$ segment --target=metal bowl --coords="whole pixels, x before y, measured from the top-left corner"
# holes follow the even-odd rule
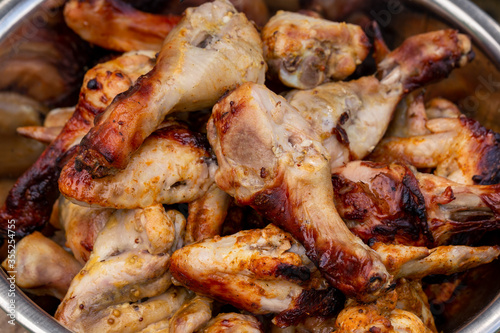
[[[373,19],[380,20],[384,29],[401,34],[400,39],[411,34],[450,26],[457,28],[471,36],[474,42],[477,58],[471,65],[452,74],[451,79],[462,83],[458,89],[447,89],[446,84],[437,84],[428,89],[427,94],[442,95],[456,101],[467,115],[476,118],[484,125],[498,132],[500,128],[500,26],[475,5],[466,0],[404,0],[406,6],[412,10],[405,10],[405,15],[390,12],[388,8],[370,12]],[[464,305],[464,309],[442,329],[447,332],[500,332],[500,286],[497,280],[500,266],[497,262],[489,266],[482,286],[476,287],[474,302]],[[0,269],[0,306],[6,313],[13,312],[9,306],[14,299],[16,322],[32,332],[41,333],[70,332],[36,304],[19,289],[15,290],[15,297],[8,297],[12,287],[4,271]],[[1,0],[0,5],[0,46],[5,41],[16,27],[29,21],[33,27],[48,14],[41,11],[40,5],[51,0]],[[417,22],[411,29],[405,29],[410,21]],[[29,39],[30,34],[26,33],[25,38]],[[390,0],[386,5],[393,2],[398,0]],[[416,13],[415,9],[421,12]]]

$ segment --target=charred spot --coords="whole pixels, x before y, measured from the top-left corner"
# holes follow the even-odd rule
[[[339,118],[339,123],[340,125],[344,125],[349,119],[349,114],[346,112],[344,112],[344,114],[343,112]]]
[[[276,316],[275,319],[277,326],[282,327],[293,325],[297,325],[307,318],[315,316],[327,318],[336,316],[339,313],[343,306],[345,301],[345,297],[341,292],[334,288],[331,287],[324,290],[304,290],[295,302],[294,308],[283,311]]]
[[[98,82],[96,78],[92,78],[94,79],[89,80],[87,84],[87,88],[91,90],[98,90],[102,89],[102,84],[99,82]]]
[[[168,139],[172,139],[185,146],[189,146],[200,149],[210,152],[211,150],[208,140],[205,135],[200,133],[194,132],[188,129],[186,125],[181,123],[176,123],[160,129],[155,132],[154,135]]]
[[[212,35],[208,34],[204,37],[204,38],[195,45],[196,47],[204,49],[205,48],[210,44],[211,44],[214,38]]]
[[[124,78],[123,74],[120,72],[116,72],[115,75],[120,78]]]
[[[332,130],[332,134],[336,136],[336,137],[339,142],[340,143],[346,146],[350,145],[349,144],[349,140],[348,136],[346,132],[340,125],[341,124],[337,124],[337,126]]]
[[[275,272],[275,276],[277,277],[279,276],[292,281],[305,281],[309,280],[311,276],[311,271],[305,266],[297,266],[283,263],[279,263]]]
[[[260,171],[260,176],[261,178],[265,178],[268,176],[268,172],[267,171],[263,166]]]
[[[93,249],[93,244],[85,241],[81,241],[80,244],[86,251],[91,252]]]

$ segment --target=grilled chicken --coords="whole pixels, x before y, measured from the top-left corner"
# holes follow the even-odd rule
[[[391,274],[396,278],[420,279],[428,275],[435,274],[449,275],[482,265],[490,262],[496,259],[500,254],[500,246],[494,246],[471,247],[467,246],[441,246],[433,249],[429,249],[425,247],[418,247],[399,245],[392,245],[380,243],[375,243],[373,247],[381,257],[383,262]]]
[[[186,11],[182,20],[168,36],[158,56],[157,64],[152,71],[138,81],[133,88],[112,103],[81,142],[81,150],[77,157],[75,166],[79,170],[88,170],[93,177],[103,177],[125,167],[129,161],[132,153],[138,149],[146,138],[160,125],[166,115],[174,111],[193,111],[212,106],[225,92],[246,81],[263,82],[266,67],[262,54],[262,43],[259,35],[254,26],[228,2],[217,0]]]
[[[471,44],[469,38],[453,30],[443,30],[414,36],[409,38],[399,47],[387,55],[385,59],[377,65],[382,78],[380,82],[376,77],[370,76],[347,82],[327,83],[310,90],[290,92],[286,97],[290,104],[298,109],[313,127],[320,137],[331,158],[330,162],[332,169],[352,160],[362,159],[372,151],[377,143],[381,140],[388,126],[395,108],[405,93],[420,87],[427,83],[447,76],[454,68],[465,65],[471,57]]]
[[[221,235],[224,223],[228,212],[230,201],[230,196],[219,188],[214,182],[204,195],[198,199],[190,203],[188,207],[188,214],[185,238],[185,243],[188,244],[208,238],[211,238],[218,235]]]
[[[235,313],[223,313],[214,318],[209,322],[205,328],[200,331],[200,333],[260,333],[264,332],[262,325],[256,318],[250,315],[247,315]]]
[[[354,161],[333,170],[332,177],[335,205],[339,213],[351,231],[367,243],[379,242],[431,247],[448,244],[457,235],[467,236],[478,231],[492,231],[500,228],[500,187],[496,185],[462,185],[441,177],[413,171],[401,164],[384,164],[365,161]]]
[[[395,308],[391,309],[380,308],[375,304],[356,304],[354,301],[353,304],[348,304],[345,309],[341,311],[337,318],[338,329],[334,332],[343,333],[381,332],[392,333],[430,333],[432,332],[422,321],[418,316],[411,312]]]
[[[418,316],[429,330],[436,333],[438,333],[428,299],[422,288],[422,283],[418,280],[399,279],[395,290],[398,296],[396,308],[410,312]]]
[[[483,127],[478,122],[462,115],[456,118],[456,111],[444,111],[455,109],[451,108],[438,109],[431,106],[429,112],[429,116],[426,114],[422,116],[425,130],[418,133],[409,133],[409,137],[388,137],[383,139],[369,157],[372,161],[391,162],[398,161],[413,165],[418,168],[435,168],[434,175],[445,177],[453,181],[467,185],[476,184],[487,185],[500,183],[500,166],[498,162],[500,158],[500,134],[494,132]]]
[[[257,314],[275,313],[278,315],[272,320],[279,326],[286,326],[296,324],[308,317],[316,315],[327,317],[338,311],[338,307],[343,301],[343,296],[333,288],[329,287],[305,254],[304,248],[288,234],[270,224],[267,228],[240,232],[233,235],[209,239],[186,246],[174,253],[172,257],[170,270],[175,279],[193,291],[233,305],[241,309]]]
[[[16,235],[23,236],[44,225],[49,219],[53,204],[59,195],[57,181],[62,168],[75,151],[74,147],[91,127],[96,115],[100,114],[111,102],[116,95],[126,90],[136,81],[138,77],[148,72],[154,64],[154,52],[132,52],[105,63],[99,64],[86,73],[83,83],[78,104],[72,116],[56,139],[49,145],[35,163],[17,180],[0,212],[0,233],[5,234],[8,220],[16,219]]]
[[[217,156],[219,168],[216,174],[216,184],[236,199],[238,203],[251,206],[264,216],[293,235],[307,250],[307,255],[318,267],[329,283],[351,297],[357,297],[369,300],[377,296],[389,286],[391,278],[375,252],[370,249],[358,238],[350,232],[338,214],[333,203],[333,193],[330,181],[329,157],[316,133],[298,111],[287,103],[285,99],[273,93],[264,86],[247,83],[232,92],[214,106],[207,128],[208,138]]]
[[[106,177],[93,179],[91,175],[87,170],[77,171],[75,157],[69,161],[62,171],[59,180],[59,190],[69,199],[80,204],[95,207],[105,207],[119,209],[131,209],[150,206],[157,203],[170,204],[188,202],[198,199],[214,184],[214,174],[217,167],[206,138],[202,135],[191,131],[184,125],[173,120],[168,120],[144,142],[142,146],[132,155],[131,160],[125,169]]]
[[[185,219],[181,213],[173,210],[166,212],[160,204],[141,209],[115,211],[99,234],[95,242],[93,251],[88,261],[80,272],[73,280],[69,290],[59,307],[55,315],[56,319],[69,328],[77,332],[93,330],[99,331],[102,326],[109,322],[106,314],[123,307],[128,308],[131,313],[134,307],[130,304],[136,302],[146,297],[155,297],[165,292],[171,284],[171,276],[168,270],[168,263],[172,252],[182,245],[183,231],[185,227]],[[122,316],[120,321],[124,326],[129,321],[135,322],[133,316]],[[135,323],[144,329],[148,324],[148,320]]]
[[[5,270],[15,276],[15,281],[17,285],[30,293],[37,295],[48,295],[63,299],[67,291],[74,276],[78,274],[82,266],[71,254],[67,252],[56,243],[38,232],[36,232],[24,238],[16,244],[14,257],[9,256],[3,261],[2,266]]]
[[[325,82],[343,80],[354,72],[356,68],[368,55],[370,44],[361,27],[351,24],[332,22],[327,20],[304,15],[297,13],[280,11],[272,17],[262,30],[262,36],[264,43],[264,56],[269,67],[269,75],[279,77],[282,83],[290,87],[302,89],[311,89]]]
[[[107,49],[123,52],[138,50],[150,50],[159,51],[164,40],[167,35],[180,20],[181,16],[171,15],[156,15],[139,11],[135,9],[130,5],[120,0],[71,0],[66,3],[64,10],[64,15],[67,25],[83,39],[91,43]]]
[[[83,265],[87,262],[93,249],[96,238],[99,233],[111,217],[115,211],[114,209],[102,208],[91,208],[78,205],[71,202],[63,197],[59,199],[58,211],[59,213],[59,220],[62,228],[65,232],[66,240],[66,246],[70,249],[77,260]]]
[[[184,304],[174,315],[169,322],[169,332],[174,333],[185,333],[196,332],[206,325],[212,317],[212,306],[213,300],[209,298],[201,296],[197,296]]]

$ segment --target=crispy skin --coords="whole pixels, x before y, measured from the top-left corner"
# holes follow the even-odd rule
[[[78,104],[72,116],[56,139],[49,145],[35,163],[19,178],[9,194],[4,205],[0,211],[0,233],[5,236],[8,219],[16,219],[16,232],[17,236],[23,236],[44,225],[49,219],[53,204],[59,196],[57,181],[62,168],[75,151],[74,145],[78,143],[81,138],[92,126],[95,116],[101,113],[111,102],[116,95],[128,89],[139,76],[148,72],[154,64],[154,54],[150,52],[133,52],[96,66],[87,72],[84,79]]]
[[[471,54],[470,39],[454,30],[442,30],[410,37],[399,47],[387,55],[385,59],[377,65],[382,77],[380,81],[374,77],[363,77],[355,81],[327,83],[310,90],[299,91],[295,90],[287,94],[286,98],[311,124],[321,138],[323,144],[331,156],[330,161],[332,169],[352,160],[362,159],[371,152],[384,135],[397,105],[405,93],[446,76],[455,68],[466,64]]]
[[[164,212],[163,206],[159,204],[142,209],[115,211],[97,237],[91,257],[80,272],[73,280],[67,294],[55,314],[55,318],[69,328],[76,331],[98,330],[103,325],[107,325],[107,317],[114,309],[122,307],[133,309],[131,304],[145,297],[153,297],[163,294],[171,284],[171,277],[168,271],[168,263],[172,252],[177,248],[179,240],[183,240],[181,231],[185,226],[185,219],[179,212],[173,211]],[[120,323],[126,326],[132,322],[143,328],[152,323],[148,319],[137,323],[132,315],[127,318],[123,316]],[[160,316],[163,314],[155,314],[150,317]]]
[[[371,299],[380,294],[390,283],[390,277],[376,254],[349,231],[333,206],[333,192],[330,182],[330,171],[328,158],[319,138],[304,118],[282,98],[261,85],[247,83],[232,92],[214,106],[208,125],[208,138],[217,156],[219,168],[216,174],[216,184],[235,198],[238,203],[251,206],[265,217],[292,234],[306,247],[308,256],[318,267],[330,284],[352,297]]]
[[[273,321],[279,326],[286,326],[298,323],[310,315],[329,317],[336,313],[343,300],[341,294],[333,288],[329,287],[305,254],[304,248],[288,234],[272,225],[265,228],[239,232],[234,235],[209,239],[186,246],[174,253],[172,257],[170,270],[177,281],[194,291],[231,304],[239,308],[256,314],[277,313]]]
[[[12,263],[7,257],[1,265],[7,271],[15,271],[16,284],[24,290],[36,295],[50,295],[62,300],[67,291],[74,276],[78,274],[82,266],[73,256],[53,241],[38,232],[36,232],[20,240],[16,245],[15,257]]]
[[[165,38],[175,25],[180,21],[181,17],[174,15],[156,15],[139,11],[135,9],[130,5],[119,0],[71,0],[66,3],[64,10],[64,17],[67,25],[83,39],[93,44],[109,49],[121,52],[140,50],[150,50],[159,51]]]
[[[174,120],[167,120],[161,127],[145,140],[144,144],[133,154],[130,162],[125,169],[106,177],[93,179],[87,170],[77,171],[75,158],[69,161],[62,171],[59,180],[59,190],[70,200],[80,204],[95,207],[105,207],[119,209],[131,209],[143,207],[158,203],[167,204],[184,203],[193,201],[203,196],[214,183],[214,174],[217,166],[205,136],[201,134],[190,131],[187,126]]]
[[[437,118],[426,121],[426,128],[431,132],[427,134],[407,137],[390,137],[383,139],[369,157],[371,160],[389,163],[394,161],[398,161],[413,165],[418,168],[436,168],[433,174],[464,184],[478,184],[483,185],[496,184],[500,182],[500,135],[483,127],[477,121],[463,116],[456,118]]]
[[[175,111],[193,111],[212,106],[225,92],[246,81],[263,82],[266,65],[263,60],[260,36],[252,24],[228,2],[216,1],[187,10],[182,20],[168,36],[159,54],[157,63],[153,70],[139,80],[134,87],[114,101],[96,122],[96,124],[82,140],[82,151],[77,155],[76,166],[78,170],[88,170],[93,177],[103,177],[126,167],[133,152],[137,150],[148,136],[158,127],[168,113]]]
[[[500,187],[496,185],[461,185],[442,177],[411,171],[408,167],[398,164],[386,164],[363,161],[353,161],[340,168],[335,169],[332,175],[332,181],[336,208],[352,232],[368,243],[379,242],[432,247],[448,244],[456,234],[465,235],[500,229]]]
[[[418,182],[414,175],[409,168],[398,164],[388,165],[357,161],[353,161],[342,167],[336,168],[332,174],[332,182],[334,190],[335,205],[340,215],[346,223],[350,230],[368,244],[374,241],[421,246],[432,245],[434,241],[427,222],[426,200],[420,190]]]
[[[264,55],[269,67],[268,75],[277,76],[286,85],[294,88],[305,89],[311,89],[325,82],[343,80],[354,72],[356,68],[368,55],[370,44],[361,27],[351,24],[333,22],[297,13],[280,11],[272,17],[262,30],[262,36],[264,43]]]
[[[260,333],[264,332],[262,325],[257,318],[250,315],[246,315],[237,313],[223,313],[212,319],[203,330],[199,331],[202,333]]]

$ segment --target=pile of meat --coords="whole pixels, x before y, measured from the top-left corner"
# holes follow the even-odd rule
[[[264,3],[242,8],[253,21],[227,1],[217,0],[186,9],[182,16],[149,14],[116,0],[70,0],[63,9],[67,25],[86,41],[122,53],[103,61],[85,73],[77,106],[51,111],[44,126],[21,127],[18,132],[47,144],[41,156],[16,182],[0,212],[0,226],[7,237],[9,219],[17,222],[16,268],[5,270],[17,272],[16,283],[30,293],[57,296],[61,301],[54,318],[76,332],[438,332],[421,279],[430,275],[451,275],[492,261],[500,255],[499,246],[472,246],[486,232],[500,229],[500,136],[463,115],[455,104],[442,98],[426,101],[418,89],[445,77],[474,59],[470,39],[452,29],[413,35],[392,51],[387,48],[376,25],[375,41],[370,41],[360,26],[330,21],[311,11],[293,12],[279,11],[269,19],[251,12]],[[65,232],[64,246],[38,232],[49,220]],[[359,76],[359,70],[369,58],[376,63],[376,74]],[[395,112],[399,112],[398,125],[387,131]]]

